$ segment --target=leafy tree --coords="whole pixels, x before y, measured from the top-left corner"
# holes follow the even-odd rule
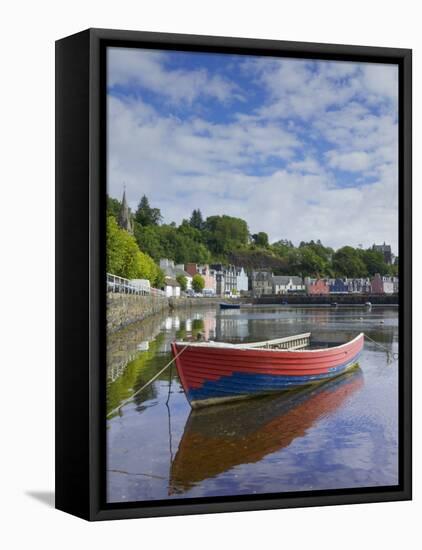
[[[119,227],[116,220],[113,216],[108,216],[107,221],[107,254],[106,263],[108,272],[121,277],[131,279],[137,278],[148,279],[154,287],[158,285],[163,278],[163,273],[150,256],[140,251],[135,238],[126,231]]]
[[[384,256],[382,252],[373,250],[374,249],[362,250],[358,249],[358,253],[360,256],[366,267],[366,275],[374,276],[377,273],[384,275],[389,273],[389,266],[384,261]]]
[[[284,240],[280,240],[276,242],[275,242],[270,246],[270,250],[275,254],[278,256],[283,257],[287,257],[289,252],[293,248],[293,244],[289,241]]]
[[[166,250],[161,238],[160,231],[161,227],[151,225],[143,226],[135,221],[134,226],[134,235],[138,244],[139,248],[148,253],[157,263],[161,258],[166,257]]]
[[[135,219],[141,226],[158,225],[161,223],[162,217],[160,209],[151,207],[147,198],[144,194],[139,203],[138,208],[135,214]]]
[[[205,226],[205,240],[212,254],[226,254],[235,249],[247,245],[249,234],[247,223],[242,219],[224,215],[222,216],[212,216],[207,218]]]
[[[269,245],[268,234],[264,232],[260,232],[256,234],[251,235],[253,236],[252,237],[254,244],[260,247],[267,248]]]
[[[367,272],[366,266],[359,254],[358,250],[350,246],[344,246],[336,251],[333,255],[332,266],[337,276],[344,277],[365,277]]]
[[[121,202],[118,200],[107,195],[107,214],[109,215],[113,215],[117,220],[119,215],[121,207]]]
[[[177,281],[180,285],[182,291],[186,291],[187,287],[187,279],[184,275],[180,274],[181,275],[177,275],[176,279]]]
[[[317,254],[313,248],[309,246],[304,246],[299,248],[299,266],[300,272],[302,276],[322,276],[327,272],[328,268],[328,262],[324,258]]]
[[[201,211],[198,208],[197,210],[193,210],[189,223],[192,227],[200,231],[204,229],[204,222]]]
[[[192,282],[192,287],[195,292],[200,293],[204,289],[205,285],[205,281],[203,277],[199,274],[195,274],[193,277]]]
[[[199,229],[194,227],[191,223],[186,220],[183,220],[181,224],[178,228],[178,232],[185,237],[186,237],[194,241],[201,242],[203,238],[202,233]]]
[[[120,229],[115,218],[112,216],[107,217],[107,271],[121,277],[128,278],[136,278],[140,277],[140,265],[138,256],[139,250],[135,240],[127,231]]]

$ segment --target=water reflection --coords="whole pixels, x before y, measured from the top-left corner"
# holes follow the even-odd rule
[[[397,361],[391,361],[389,353],[367,340],[360,361],[361,370],[304,393],[268,397],[192,412],[181,387],[175,368],[166,370],[149,386],[107,420],[107,479],[108,501],[113,502],[293,491],[347,487],[364,487],[396,484],[398,472],[398,400]],[[398,352],[398,310],[391,308],[321,308],[253,307],[221,312],[215,306],[208,308],[192,308],[159,315],[107,336],[107,409],[111,412],[158,373],[171,358],[170,344],[175,339],[195,339],[199,333],[208,340],[253,341],[285,336],[311,331],[315,340],[326,343],[346,341],[362,331],[392,352]]]
[[[321,386],[295,392],[289,392],[276,397],[262,398],[236,404],[206,408],[192,411],[186,424],[178,450],[171,467],[169,494],[185,492],[201,481],[215,476],[240,464],[256,463],[269,454],[287,447],[298,437],[303,437],[315,422],[320,418],[331,413],[341,406],[351,395],[363,386],[363,378],[361,369],[357,368]]]

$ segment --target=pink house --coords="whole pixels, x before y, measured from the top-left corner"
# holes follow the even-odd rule
[[[311,280],[306,283],[307,293],[311,295],[325,295],[329,294],[329,287],[325,280],[321,279],[317,279],[315,280]]]
[[[210,269],[208,264],[200,265],[193,263],[189,263],[185,265],[185,271],[193,277],[197,273],[203,277],[205,282],[204,291],[216,293],[216,279],[213,270]]]
[[[380,274],[378,272],[373,278],[371,281],[371,292],[374,294],[382,294],[384,293],[384,289],[383,280]]]

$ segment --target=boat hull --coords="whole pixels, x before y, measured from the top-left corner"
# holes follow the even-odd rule
[[[172,350],[179,376],[187,398],[193,408],[244,398],[300,388],[310,384],[318,384],[340,375],[356,365],[364,344],[364,335],[360,334],[354,340],[337,347],[318,350],[284,351],[261,349],[237,349],[233,347],[220,347],[172,342]]]
[[[240,304],[234,304],[220,303],[220,309],[224,310],[229,309],[240,309]]]

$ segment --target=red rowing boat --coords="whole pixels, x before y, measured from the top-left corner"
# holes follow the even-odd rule
[[[171,346],[179,376],[187,398],[193,408],[227,401],[299,388],[311,384],[321,383],[341,374],[356,365],[364,343],[364,333],[360,334],[348,342],[332,347],[311,349],[311,332],[288,337],[253,343],[234,344],[215,342],[173,342]]]

